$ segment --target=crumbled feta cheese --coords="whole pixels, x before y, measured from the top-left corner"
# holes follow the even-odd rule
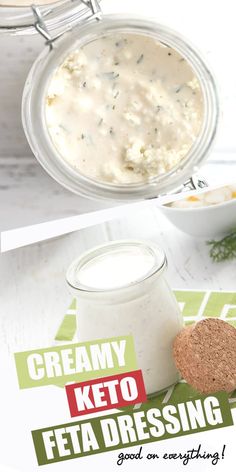
[[[46,121],[52,141],[60,155],[80,173],[101,182],[124,183],[138,183],[167,172],[180,163],[189,152],[200,131],[203,119],[203,98],[199,82],[189,64],[173,49],[163,45],[151,37],[130,33],[113,33],[97,39],[70,53],[54,73],[50,82],[46,99]]]
[[[168,149],[165,145],[158,148],[149,145],[145,145],[145,143],[139,139],[131,138],[129,144],[126,148],[124,159],[125,165],[128,169],[132,169],[133,172],[142,174],[148,177],[152,177],[167,172],[177,164],[182,156],[184,156],[186,152],[184,148],[178,152],[172,149]]]
[[[186,85],[192,89],[192,90],[196,90],[200,88],[200,86],[199,82],[195,76],[194,78],[186,83]]]
[[[87,65],[87,58],[85,54],[84,54],[82,50],[78,50],[76,51],[75,51],[68,56],[62,65],[62,68],[67,70],[72,73],[76,71],[80,71],[83,67]]]

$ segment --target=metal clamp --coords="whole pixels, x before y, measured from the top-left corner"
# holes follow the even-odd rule
[[[204,178],[197,176],[192,176],[190,179],[183,184],[184,190],[186,189],[189,190],[197,190],[202,189],[208,187],[208,183],[207,182]]]
[[[45,40],[46,38],[46,44],[49,45],[49,48],[52,49],[52,43],[55,39],[56,38],[52,38],[46,26],[43,16],[39,7],[35,5],[32,5],[31,8],[33,12],[35,19],[36,20],[34,24],[35,28],[40,35],[44,37]]]
[[[95,18],[96,20],[100,20],[102,15],[102,13],[100,5],[98,1],[99,0],[81,0],[81,2],[87,6],[87,7],[91,9],[92,14],[92,18]]]
[[[35,20],[34,26],[37,31],[46,41],[46,45],[49,45],[50,51],[53,47],[53,42],[65,33],[65,31],[62,31],[56,35],[57,36],[52,37],[46,25],[44,18],[47,15],[43,15],[39,7],[35,5],[31,5],[31,7]],[[90,9],[92,14],[88,19],[93,19],[100,20],[102,16],[101,8],[98,0],[79,0]],[[69,27],[66,31],[72,28]],[[46,13],[50,13],[50,10]]]
[[[149,200],[154,199],[158,196],[174,195],[176,194],[183,193],[186,191],[197,190],[202,189],[208,187],[208,185],[207,181],[203,178],[196,175],[195,175],[191,177],[184,183],[179,187],[167,193],[163,193],[154,197],[149,198]]]

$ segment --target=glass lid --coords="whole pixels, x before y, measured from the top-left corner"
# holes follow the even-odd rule
[[[29,0],[0,0],[0,33],[4,32],[11,33],[19,33],[21,32],[33,34],[38,30],[37,25],[43,24],[50,33],[53,31],[58,30],[58,34],[60,34],[66,30],[83,20],[96,17],[98,18],[100,11],[99,4],[101,0],[61,0],[57,1],[49,0],[37,0],[33,2]]]

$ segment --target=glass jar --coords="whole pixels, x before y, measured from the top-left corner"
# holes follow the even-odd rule
[[[37,0],[33,2],[30,0],[0,0],[0,32],[15,34],[32,34],[39,31],[38,26],[40,26],[47,31],[50,36],[53,32],[53,37],[57,37],[58,34],[62,33],[67,29],[72,27],[73,25],[92,17],[99,12],[99,4],[101,0],[91,0],[94,5],[90,5],[88,1],[78,0]]]
[[[133,335],[138,366],[142,371],[147,394],[150,395],[162,390],[175,383],[180,379],[174,363],[172,352],[172,344],[175,337],[182,328],[182,317],[176,300],[165,279],[166,257],[162,250],[156,245],[134,240],[124,240],[111,242],[93,249],[83,254],[71,264],[67,272],[66,278],[72,293],[78,300],[78,334],[79,342],[128,335]]]
[[[132,15],[102,15],[98,22],[98,14],[89,15],[84,12],[85,2],[64,2],[56,2],[48,14],[48,5],[41,7],[39,19],[36,23],[38,30],[45,36],[50,47],[45,48],[34,63],[27,79],[23,95],[22,106],[22,120],[25,133],[34,154],[46,171],[59,183],[73,192],[89,198],[116,201],[128,201],[152,198],[178,188],[197,171],[207,156],[214,140],[218,124],[219,110],[219,104],[215,81],[212,74],[201,55],[182,35],[154,21]],[[149,36],[162,43],[175,49],[190,64],[198,79],[202,90],[204,105],[204,116],[200,132],[188,153],[179,163],[168,172],[151,178],[147,182],[123,184],[113,184],[96,181],[73,169],[62,157],[53,144],[47,128],[45,116],[45,105],[48,86],[53,73],[71,51],[84,45],[106,34],[118,33],[132,33]],[[63,29],[69,20],[69,10],[68,3],[73,6],[73,13],[71,10],[70,30],[64,33]],[[60,31],[53,39],[49,33],[55,29],[58,33],[58,26]],[[53,18],[50,16],[54,10]],[[57,12],[55,21],[55,11]]]

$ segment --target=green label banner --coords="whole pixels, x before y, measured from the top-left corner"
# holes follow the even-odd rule
[[[236,292],[199,291],[185,290],[176,290],[174,292],[177,300],[180,304],[186,325],[208,317],[220,318],[236,327]]]
[[[233,425],[227,394],[223,392],[209,396],[200,396],[196,399],[183,402],[161,405],[154,400],[146,404],[136,411],[126,411],[116,414],[93,418],[89,420],[74,422],[32,431],[32,436],[39,466],[99,453],[147,443],[218,428]]]
[[[132,336],[125,336],[74,344],[69,344],[30,351],[20,352],[15,354],[15,361],[20,389],[51,385],[63,386],[67,383],[73,381],[81,382],[88,380],[122,373],[132,371],[137,369],[137,365],[134,344]]]

